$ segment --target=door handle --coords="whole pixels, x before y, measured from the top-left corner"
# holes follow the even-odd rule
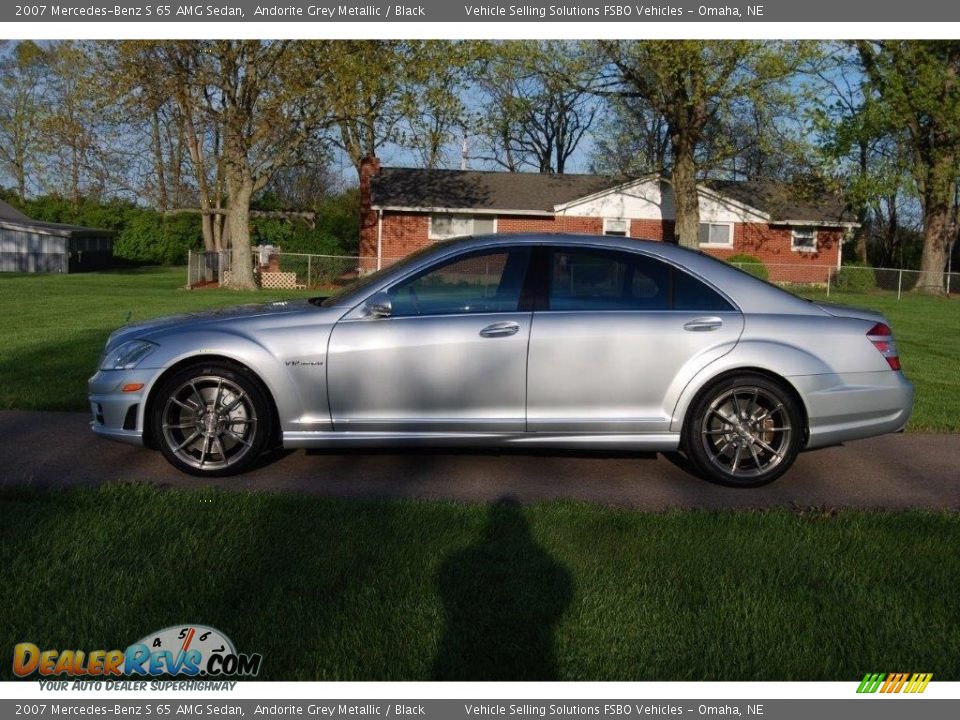
[[[717,317],[702,317],[690,321],[684,324],[683,328],[688,331],[700,332],[705,331],[712,331],[722,327],[722,320]]]
[[[508,321],[504,321],[491,324],[483,328],[479,333],[481,337],[501,337],[513,335],[519,331],[520,327],[516,322]]]

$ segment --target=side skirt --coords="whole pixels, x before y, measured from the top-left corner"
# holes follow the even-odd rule
[[[577,433],[509,433],[435,432],[413,433],[386,432],[328,431],[311,432],[303,431],[285,431],[283,435],[283,445],[287,448],[387,447],[519,447],[626,450],[670,452],[678,449],[680,437],[679,433],[633,434]]]

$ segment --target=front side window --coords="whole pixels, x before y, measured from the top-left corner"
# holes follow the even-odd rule
[[[700,246],[711,246],[732,247],[733,243],[733,229],[731,223],[700,223],[698,231],[698,237]]]
[[[437,214],[431,216],[429,220],[429,239],[440,240],[456,237],[496,233],[496,223],[494,217],[451,214]]]
[[[515,312],[518,308],[529,257],[529,248],[478,253],[450,260],[415,277],[400,282],[388,291],[392,306],[391,317],[476,313]]]
[[[792,232],[791,249],[802,251],[816,251],[817,245],[816,230],[812,227],[797,227]]]

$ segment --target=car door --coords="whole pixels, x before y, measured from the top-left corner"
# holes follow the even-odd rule
[[[515,432],[525,430],[526,355],[532,312],[519,308],[531,252],[530,246],[476,251],[445,260],[386,289],[390,310],[388,317],[363,316],[363,312],[353,312],[333,327],[328,354],[328,391],[334,430],[405,432]]]
[[[698,370],[732,349],[743,330],[743,316],[720,294],[695,277],[650,255],[591,247],[545,248],[543,302],[533,316],[528,363],[527,414],[529,431],[651,433],[668,431],[675,401],[683,387]]]

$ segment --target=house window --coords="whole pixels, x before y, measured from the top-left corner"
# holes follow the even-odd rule
[[[480,216],[449,214],[438,214],[430,216],[429,223],[429,238],[433,240],[441,240],[455,237],[496,233],[496,218],[489,216]]]
[[[606,218],[603,222],[603,234],[609,236],[619,236],[624,237],[628,235],[629,227],[629,223],[627,219],[621,218]]]
[[[699,243],[702,246],[715,247],[733,247],[733,223],[700,223],[698,231]]]
[[[816,230],[812,227],[797,227],[792,230],[791,249],[798,251],[813,252],[817,252],[817,237]]]

